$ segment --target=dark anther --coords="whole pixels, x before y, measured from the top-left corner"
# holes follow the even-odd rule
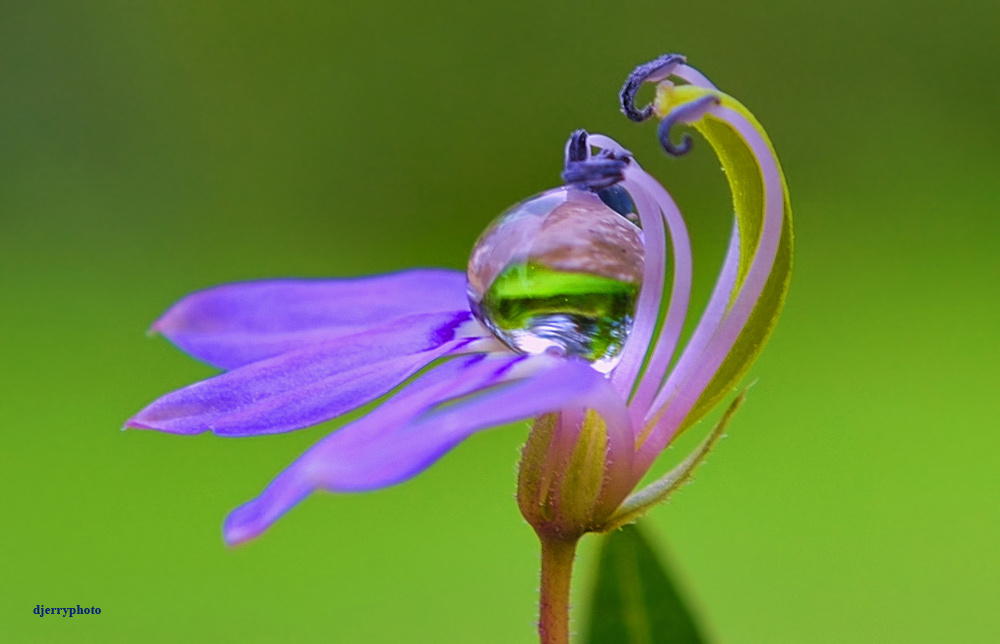
[[[585,161],[587,158],[587,141],[588,133],[584,129],[580,129],[573,132],[567,144],[565,164],[567,165],[571,162]]]
[[[566,147],[566,156],[564,170],[561,175],[562,179],[565,183],[586,189],[596,191],[609,187],[623,180],[623,172],[628,163],[627,157],[619,157],[606,150],[602,150],[595,156],[588,156],[587,135],[586,130],[577,130],[571,136]]]
[[[681,156],[685,154],[691,149],[692,143],[690,135],[684,134],[679,144],[675,145],[670,139],[670,130],[678,123],[696,117],[710,105],[719,104],[720,100],[717,96],[707,95],[691,102],[679,106],[672,110],[661,122],[658,129],[658,138],[665,151],[672,156]]]
[[[686,59],[681,54],[667,54],[645,64],[638,66],[629,76],[621,90],[619,96],[621,109],[628,118],[636,122],[644,121],[652,116],[653,110],[652,105],[647,105],[640,110],[635,107],[635,96],[640,86],[645,82],[658,82],[668,77],[671,71],[679,65],[684,63]]]
[[[594,158],[586,161],[571,162],[561,174],[562,180],[567,183],[592,190],[600,190],[620,182],[623,178],[623,172],[628,162],[622,160],[607,158]]]

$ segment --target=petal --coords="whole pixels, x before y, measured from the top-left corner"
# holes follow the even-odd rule
[[[626,189],[648,193],[666,224],[670,239],[673,262],[673,280],[669,298],[657,340],[649,354],[646,366],[631,402],[637,429],[641,426],[641,420],[662,383],[670,365],[687,316],[692,284],[692,254],[686,225],[679,209],[671,196],[659,183],[636,164],[632,164],[626,171]],[[658,279],[648,285],[644,282],[636,312],[636,329],[642,334],[635,337],[639,361],[647,357],[645,349],[649,344],[662,306],[664,266],[667,260],[663,249],[662,224],[655,229],[660,233],[657,255],[647,252],[647,262],[656,261],[660,264]],[[628,374],[633,381],[638,373],[638,364]],[[643,319],[648,327],[638,328]]]
[[[317,488],[337,492],[356,492],[393,485],[418,474],[467,437],[480,430],[567,407],[592,407],[605,417],[609,426],[620,428],[615,439],[627,439],[631,451],[631,432],[624,403],[605,378],[582,361],[558,359],[546,356],[527,357],[501,354],[458,358],[434,368],[370,414],[346,426],[319,442],[276,478],[260,496],[234,510],[225,521],[224,536],[230,545],[256,537],[287,511]]]
[[[394,319],[419,313],[468,310],[465,276],[462,272],[440,269],[421,269],[365,278],[333,280],[274,280],[224,285],[189,295],[170,308],[152,327],[151,331],[161,333],[186,352],[215,366],[230,369],[304,347],[335,335],[349,335]]]
[[[662,297],[667,258],[665,248],[664,225],[662,212],[652,197],[636,178],[638,164],[632,159],[624,172],[624,178],[620,185],[628,192],[636,206],[642,227],[644,240],[644,272],[642,285],[636,304],[633,325],[619,362],[612,372],[611,378],[623,393],[630,394],[633,390],[636,378],[640,371],[656,329]]]
[[[638,456],[640,471],[650,463],[678,432],[695,422],[730,392],[760,352],[775,323],[784,301],[790,275],[792,247],[791,213],[785,181],[773,149],[761,126],[745,107],[721,92],[715,92],[717,103],[691,124],[705,135],[722,161],[733,192],[738,236],[733,242],[716,291],[727,292],[735,281],[734,294],[726,296],[726,307],[723,316],[713,315],[708,326],[695,332],[699,337],[685,349],[667,382],[658,394],[647,417],[657,419]],[[690,86],[676,88],[661,87],[656,100],[668,109],[672,100],[699,100],[712,92]],[[738,249],[738,262],[732,262],[734,247]]]
[[[703,74],[695,68],[685,64],[681,64],[671,71],[671,75],[675,76],[685,81],[690,84],[707,89],[716,89],[716,86]]]
[[[127,422],[126,427],[150,429],[183,434],[194,434],[210,430],[219,435],[242,436],[283,432],[310,426],[333,418],[383,395],[435,359],[470,341],[455,337],[457,328],[472,316],[467,312],[417,314],[399,319],[369,331],[334,339],[254,363],[197,383],[161,397]]]
[[[669,400],[685,377],[689,374],[705,353],[715,333],[727,312],[727,308],[733,300],[740,257],[740,233],[738,225],[734,220],[728,249],[723,265],[709,300],[676,365],[649,407],[643,423],[652,421],[658,412]]]

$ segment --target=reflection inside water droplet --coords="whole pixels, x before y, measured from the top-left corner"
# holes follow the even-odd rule
[[[636,300],[643,280],[643,232],[626,217],[634,217],[634,206],[623,189],[601,191],[602,195],[564,186],[524,201],[497,218],[482,235],[474,247],[468,266],[469,296],[473,312],[499,339],[516,351],[529,354],[551,352],[584,358],[604,373],[615,366],[632,327]]]

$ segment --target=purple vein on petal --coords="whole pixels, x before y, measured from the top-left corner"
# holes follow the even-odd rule
[[[255,537],[312,491],[322,489],[337,492],[356,492],[389,486],[405,480],[422,471],[467,437],[484,429],[572,406],[594,407],[606,418],[609,426],[619,427],[614,449],[627,453],[620,467],[630,473],[632,444],[626,408],[606,378],[581,361],[505,354],[455,358],[430,370],[377,409],[322,440],[277,477],[260,496],[234,510],[225,521],[224,533],[227,543],[238,543]]]
[[[466,311],[420,314],[399,319],[366,332],[334,339],[244,366],[173,392],[155,401],[126,423],[126,427],[150,429],[182,434],[195,434],[210,430],[218,435],[241,436],[275,433],[298,429],[326,421],[384,395],[432,361],[471,342],[469,338],[455,338],[455,331],[472,316]]]
[[[419,269],[372,277],[332,280],[272,280],[224,285],[189,295],[170,308],[150,329],[161,333],[186,352],[215,366],[230,369],[305,347],[332,337],[352,335],[372,326],[414,314],[468,309],[464,273],[441,269]]]

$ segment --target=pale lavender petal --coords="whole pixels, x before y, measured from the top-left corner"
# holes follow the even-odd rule
[[[338,338],[247,365],[163,396],[127,422],[126,427],[150,429],[183,434],[194,434],[209,430],[219,435],[242,436],[283,432],[310,426],[335,417],[383,395],[430,362],[470,341],[456,337],[456,330],[472,316],[467,312],[412,315],[353,336]]]
[[[170,308],[152,327],[151,331],[161,333],[184,351],[215,366],[230,369],[307,346],[321,340],[352,334],[397,318],[421,313],[468,310],[465,273],[442,269],[422,269],[371,277],[334,280],[272,280],[224,285],[189,295]]]
[[[695,68],[685,64],[681,64],[671,70],[671,75],[681,79],[690,84],[709,89],[717,89],[715,85],[701,72]]]
[[[630,404],[637,429],[642,426],[641,420],[644,416],[650,402],[663,381],[677,345],[687,315],[690,298],[692,278],[692,256],[686,225],[680,211],[670,195],[655,179],[637,167],[628,169],[637,185],[651,195],[666,222],[672,243],[673,269],[673,280],[668,307],[658,339],[651,353],[641,380]],[[655,320],[659,312],[662,295],[662,277],[659,288],[653,293],[655,300],[649,304],[649,311],[637,310],[637,316],[644,314]]]
[[[771,272],[776,255],[783,226],[783,190],[780,171],[770,146],[753,125],[739,113],[728,108],[718,106],[709,109],[714,116],[732,125],[746,142],[760,166],[763,182],[764,218],[756,251],[740,288],[722,320],[718,325],[701,356],[684,372],[679,373],[680,381],[674,394],[661,410],[652,410],[653,415],[662,414],[638,454],[637,471],[643,471],[668,443],[724,361],[750,317]]]
[[[226,541],[232,545],[258,536],[278,518],[315,489],[339,492],[365,491],[399,483],[419,473],[467,437],[480,430],[568,407],[590,407],[598,411],[611,427],[617,428],[613,449],[618,453],[621,469],[631,472],[632,441],[626,407],[606,378],[581,361],[538,356],[528,357],[508,354],[454,359],[429,371],[375,411],[322,440],[277,477],[260,496],[231,512],[223,528]]]
[[[588,145],[603,149],[611,153],[612,157],[617,158],[632,158],[631,152],[626,149],[613,139],[605,135],[594,133],[590,133],[587,137],[586,141]]]
[[[662,215],[651,196],[636,179],[638,164],[632,159],[624,172],[624,179],[620,185],[628,192],[636,206],[641,221],[644,243],[644,270],[642,287],[637,300],[633,325],[619,362],[611,373],[611,379],[624,398],[630,396],[650,345],[656,328],[663,291],[666,258],[664,231]]]
[[[674,394],[679,385],[691,372],[693,365],[702,359],[705,350],[723,318],[732,299],[737,277],[740,251],[740,235],[738,226],[734,218],[728,250],[721,270],[708,303],[697,325],[674,368],[653,401],[647,407],[644,424],[652,420],[654,415]]]

